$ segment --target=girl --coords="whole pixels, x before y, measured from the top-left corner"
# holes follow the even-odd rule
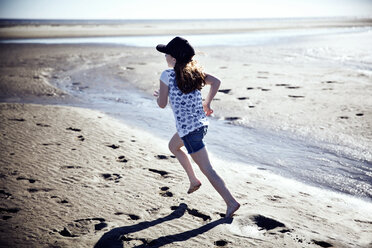
[[[201,170],[224,200],[227,206],[226,217],[231,217],[239,209],[240,205],[231,194],[225,185],[224,182],[214,170],[209,160],[208,154],[202,139],[206,135],[208,124],[207,116],[211,115],[213,111],[210,106],[212,100],[216,94],[220,85],[220,81],[211,75],[202,72],[201,70],[192,59],[195,54],[193,47],[184,39],[180,37],[175,37],[166,45],[159,45],[155,48],[160,52],[165,53],[166,60],[169,67],[174,68],[166,70],[161,74],[160,81],[160,89],[153,94],[157,97],[157,102],[160,108],[165,108],[169,99],[175,118],[177,131],[169,142],[169,149],[176,157],[187,173],[190,183],[189,194],[199,189],[201,185],[201,183],[194,173],[192,166],[188,157],[180,148],[185,146],[189,154]],[[210,85],[210,90],[204,102],[203,103],[200,91],[205,84]]]

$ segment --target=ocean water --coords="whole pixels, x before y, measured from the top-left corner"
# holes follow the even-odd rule
[[[311,37],[326,35],[351,33],[372,32],[372,27],[327,28],[288,29],[283,29],[263,31],[264,30],[245,33],[213,34],[183,35],[184,38],[188,39],[190,43],[197,47],[210,46],[258,46],[269,45],[293,42]],[[175,35],[152,35],[150,36],[133,36],[101,37],[87,37],[65,38],[50,38],[28,39],[8,39],[0,40],[0,43],[23,44],[110,44],[141,47],[153,47],[157,44],[167,44]]]

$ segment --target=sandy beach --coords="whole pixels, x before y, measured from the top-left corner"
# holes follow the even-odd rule
[[[242,205],[233,220],[223,218],[225,204],[198,169],[203,185],[196,193],[187,196],[188,183],[186,175],[167,147],[168,138],[150,115],[148,122],[137,123],[131,119],[131,113],[122,113],[122,118],[118,119],[93,106],[84,98],[113,88],[120,97],[112,96],[115,102],[124,104],[129,99],[126,95],[138,91],[148,100],[158,86],[160,73],[165,69],[164,59],[153,48],[127,47],[111,45],[74,45],[0,44],[0,147],[1,212],[0,247],[372,247],[372,204],[368,197],[360,198],[316,187],[257,168],[260,164],[244,164],[210,151],[215,168]],[[343,152],[356,156],[368,166],[372,160],[372,99],[371,71],[361,68],[350,69],[354,56],[368,62],[371,56],[365,50],[371,48],[371,33],[329,37],[330,40],[339,39],[339,44],[330,43],[323,39],[299,42],[294,45],[282,45],[266,47],[197,47],[196,58],[208,72],[222,79],[221,89],[213,103],[215,114],[211,119],[249,128],[261,128],[286,133],[299,139],[313,139],[348,147]],[[33,36],[26,33],[21,37],[40,37],[36,31]],[[138,111],[145,111],[146,105],[138,106]],[[352,47],[355,40],[359,40],[359,47]]]
[[[168,247],[209,247],[213,246],[238,247],[284,247],[368,247],[370,241],[371,213],[369,204],[364,203],[292,181],[283,187],[282,183],[284,179],[264,172],[233,164],[226,167],[225,162],[215,160],[216,169],[221,173],[243,206],[231,224],[220,218],[225,211],[223,202],[204,178],[202,188],[193,195],[186,195],[188,185],[182,169],[168,151],[166,141],[157,139],[152,135],[125,125],[99,112],[86,109],[46,105],[20,104],[1,104],[1,124],[2,139],[1,146],[2,215],[1,236],[2,247],[99,247],[115,247],[119,244],[130,247],[148,244],[157,247],[169,245]]]

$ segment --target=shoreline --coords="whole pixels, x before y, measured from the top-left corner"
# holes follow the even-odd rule
[[[90,24],[82,23],[69,24],[59,23],[50,24],[46,23],[7,25],[5,22],[0,28],[0,39],[52,38],[59,38],[86,37],[123,36],[131,36],[172,35],[218,34],[228,33],[226,34],[243,33],[260,31],[283,30],[317,28],[327,28],[368,27],[372,26],[372,18],[315,18],[303,19],[299,19],[287,19],[243,20],[245,19],[209,20],[203,21],[201,26],[199,20],[146,20],[136,21],[136,20],[120,23],[113,23],[109,24],[95,23]]]

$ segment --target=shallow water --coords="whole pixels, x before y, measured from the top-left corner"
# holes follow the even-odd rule
[[[326,143],[314,140],[306,140],[284,131],[277,131],[255,128],[250,128],[234,125],[227,121],[210,118],[210,128],[206,137],[206,142],[209,150],[215,156],[227,162],[226,166],[230,162],[237,162],[256,167],[262,170],[267,170],[286,177],[293,178],[302,182],[324,188],[360,197],[366,200],[372,200],[372,162],[353,157],[350,152],[344,152],[353,148],[330,143]],[[143,129],[167,140],[171,138],[175,131],[173,115],[170,108],[162,109],[158,108],[155,99],[129,85],[125,86],[125,95],[118,87],[121,82],[105,85],[104,90],[98,88],[86,90],[80,90],[75,87],[71,87],[72,79],[56,82],[59,87],[82,100],[80,106],[100,110],[122,120],[126,123]]]
[[[350,27],[348,28],[319,28],[297,29],[283,29],[264,31],[258,31],[243,33],[217,34],[182,35],[192,44],[197,47],[210,46],[244,46],[269,45],[285,43],[300,40],[305,38],[336,34],[370,32],[372,31],[372,27]],[[150,36],[130,36],[108,37],[87,37],[65,38],[50,38],[28,39],[10,39],[0,40],[0,43],[25,44],[111,44],[141,47],[153,47],[157,44],[167,44],[175,35],[152,35]]]

